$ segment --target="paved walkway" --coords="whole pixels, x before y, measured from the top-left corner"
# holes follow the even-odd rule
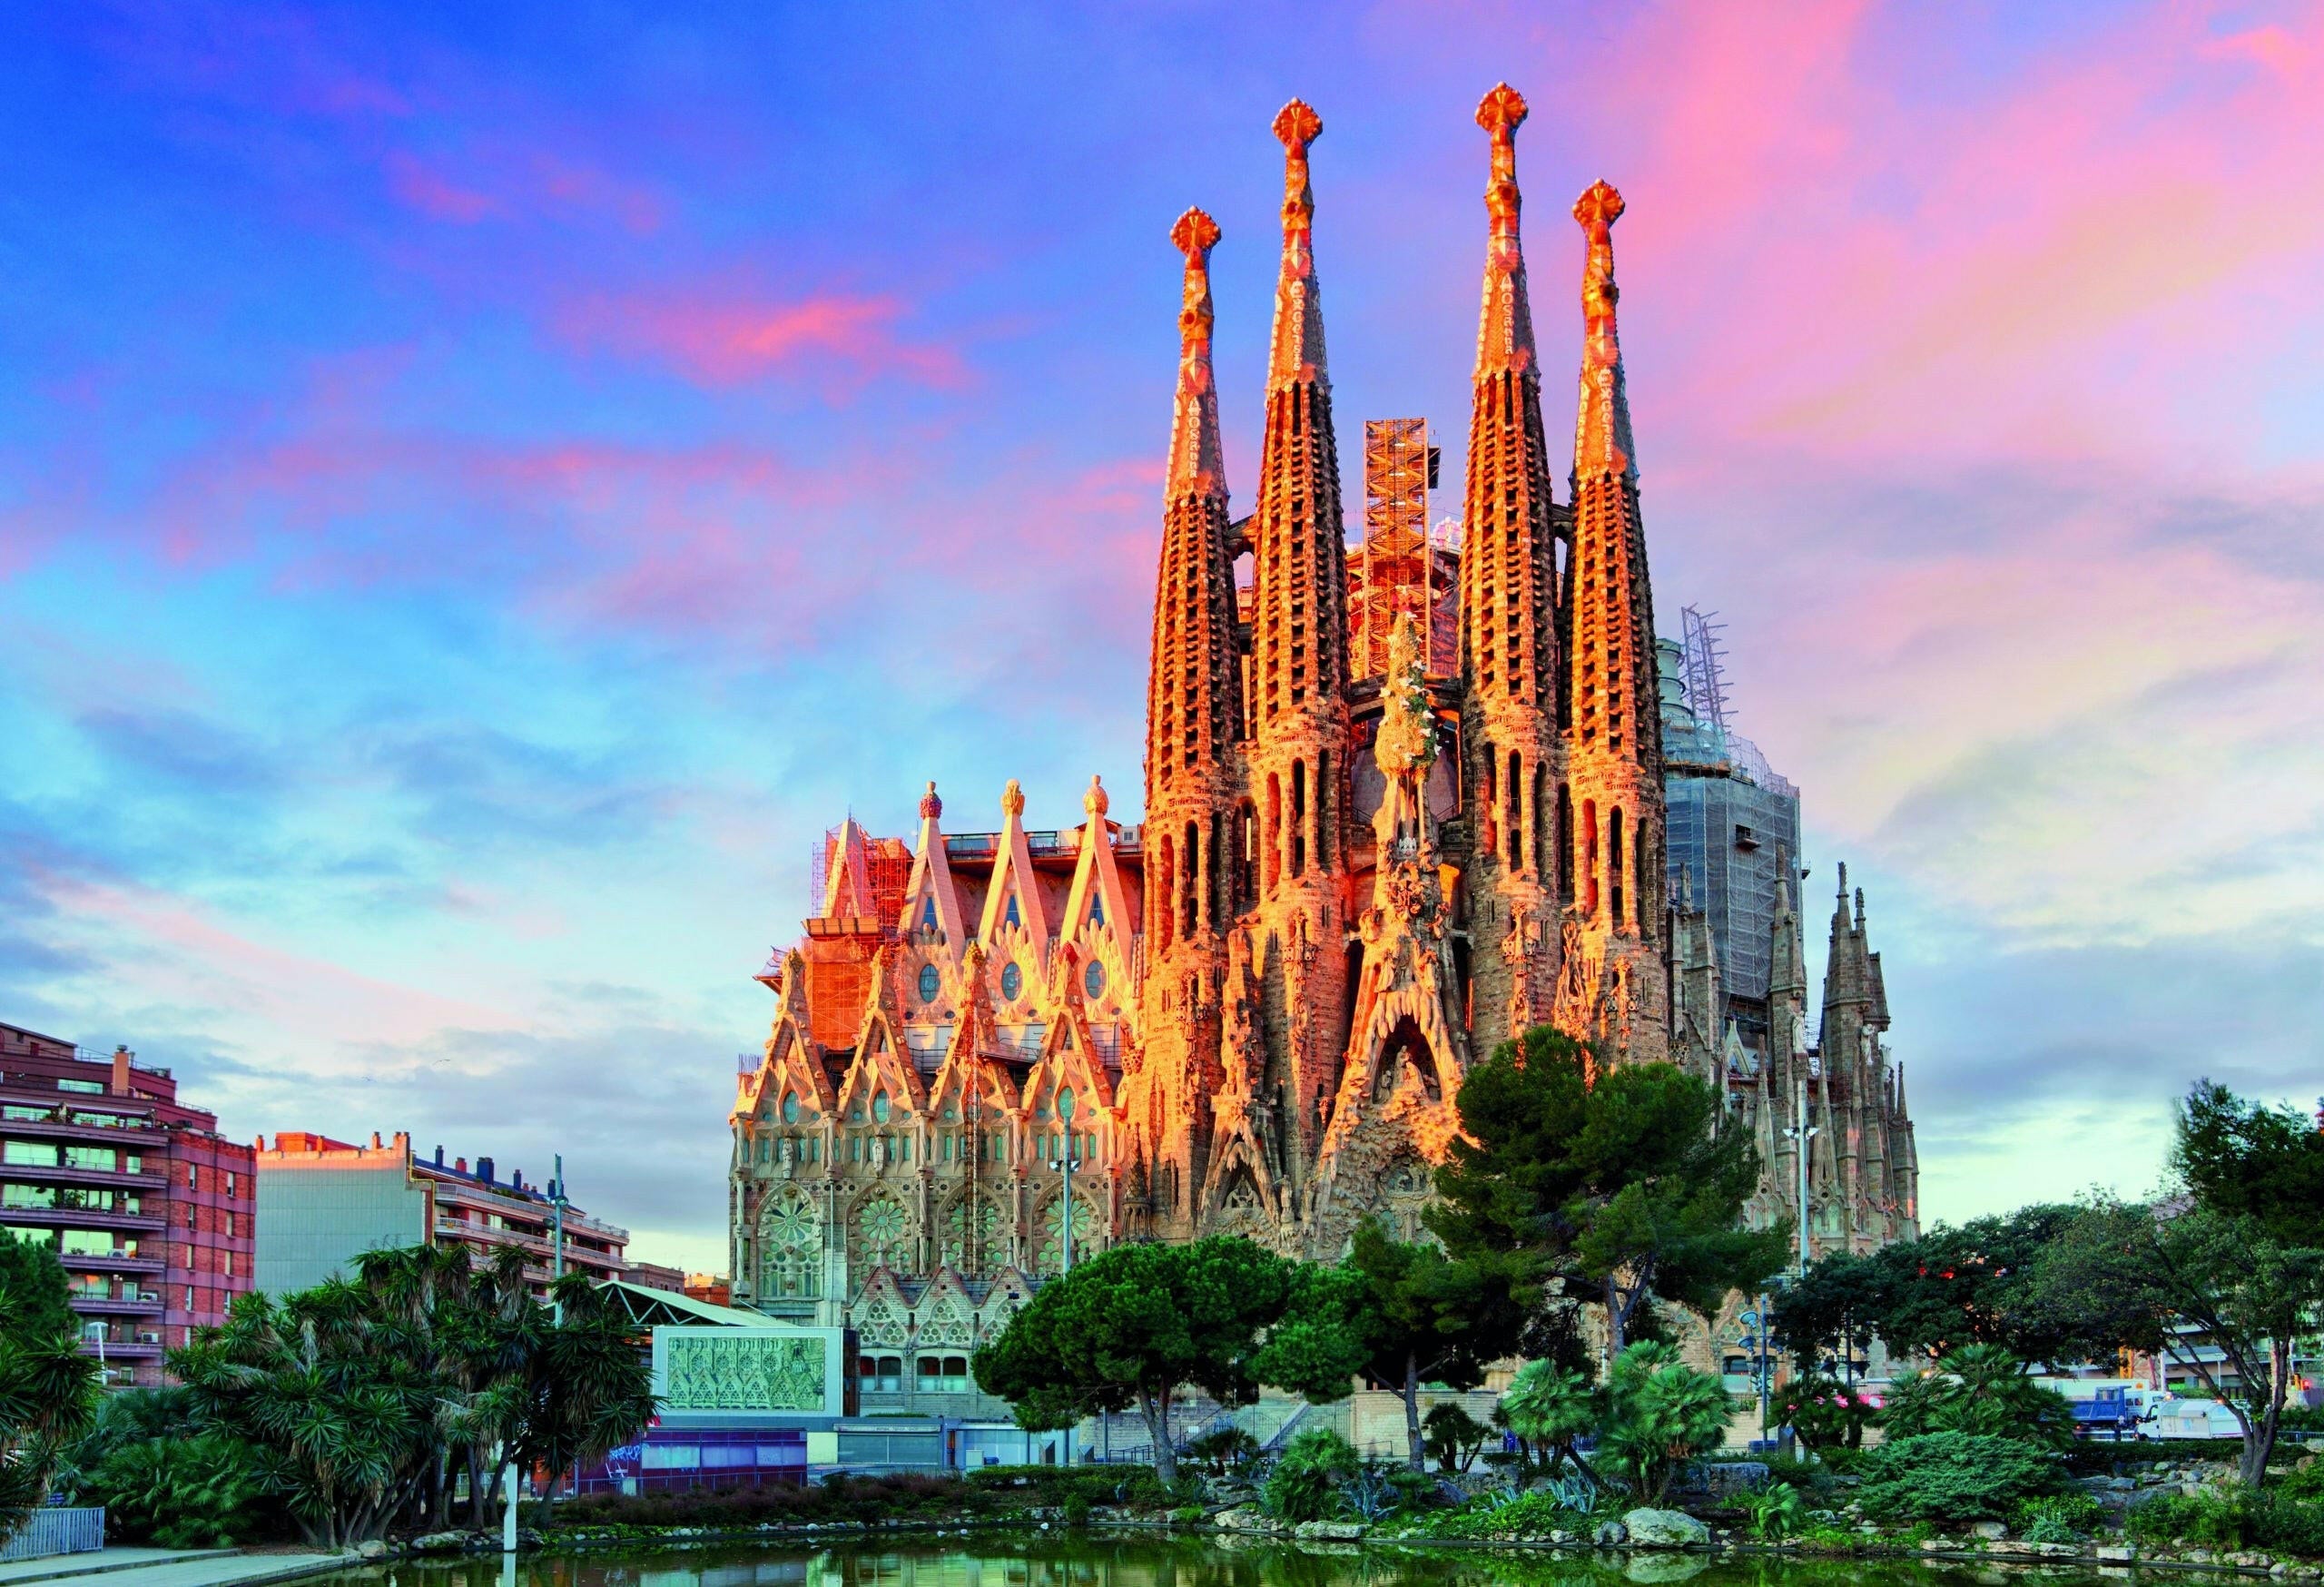
[[[30,1583],[58,1583],[60,1587],[247,1587],[354,1563],[342,1555],[319,1552],[240,1553],[230,1551],[175,1551],[154,1548],[114,1547],[99,1551],[0,1564],[0,1587],[25,1587]]]

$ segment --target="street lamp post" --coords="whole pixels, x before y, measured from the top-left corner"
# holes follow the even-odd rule
[[[1056,1112],[1061,1126],[1062,1151],[1050,1166],[1061,1175],[1060,1217],[1060,1278],[1070,1273],[1073,1260],[1073,1229],[1076,1210],[1072,1189],[1072,1172],[1076,1158],[1074,1134],[1071,1125],[1078,1099],[1070,1087],[1060,1087],[1055,1097]],[[1072,1466],[1072,1427],[1064,1429],[1064,1465]]]
[[[1804,1278],[1810,1258],[1809,1216],[1809,1143],[1821,1130],[1808,1124],[1807,1080],[1803,1078],[1797,1082],[1796,1125],[1784,1132],[1797,1140],[1798,1233],[1797,1272]]]

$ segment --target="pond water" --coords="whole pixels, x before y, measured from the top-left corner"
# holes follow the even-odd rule
[[[2126,1571],[2047,1567],[2038,1570],[1900,1561],[1798,1561],[1761,1554],[1717,1559],[1698,1555],[1362,1545],[1223,1543],[1214,1540],[1069,1534],[1054,1538],[991,1531],[943,1539],[924,1535],[902,1546],[852,1543],[827,1548],[753,1545],[528,1555],[511,1566],[492,1556],[440,1563],[398,1562],[307,1579],[320,1587],[1620,1587],[1623,1583],[1689,1582],[1696,1587],[1840,1587],[1846,1582],[1886,1587],[1995,1587],[2014,1582],[2064,1587],[2126,1578]]]

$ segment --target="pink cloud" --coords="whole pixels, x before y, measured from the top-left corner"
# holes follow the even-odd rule
[[[2324,276],[2324,13],[2295,9],[2280,24],[2229,34],[2204,6],[2111,14],[2094,34],[2001,74],[1955,59],[1951,20],[1833,0],[1788,11],[1780,28],[1720,7],[1649,12],[1581,82],[1582,123],[1622,128],[1593,151],[1632,202],[1616,246],[1631,295],[1626,322],[1654,321],[1658,344],[1681,360],[1639,390],[1689,429],[1663,449],[1781,446],[1860,468],[2013,458],[2163,467],[2198,414],[2230,445],[2262,430],[2261,393],[2221,347],[2263,345],[2289,305],[2312,301]]]
[[[789,300],[756,296],[594,301],[577,305],[566,315],[566,332],[579,346],[600,345],[665,362],[708,386],[729,387],[777,376],[818,375],[844,391],[884,377],[948,390],[965,384],[966,370],[956,350],[941,343],[910,340],[899,331],[906,307],[892,295],[861,296],[827,291]]]
[[[383,163],[391,193],[403,204],[429,218],[461,224],[473,224],[501,212],[503,204],[489,194],[458,184],[404,152],[389,153]]]

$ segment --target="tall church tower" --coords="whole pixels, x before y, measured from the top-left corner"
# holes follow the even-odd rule
[[[1582,293],[1585,334],[1572,480],[1573,547],[1566,574],[1567,745],[1574,907],[1568,912],[1556,1017],[1561,1029],[1604,1040],[1617,1059],[1658,1060],[1666,1057],[1668,991],[1663,757],[1657,690],[1654,626],[1633,444],[1617,328],[1611,227],[1625,211],[1620,193],[1601,180],[1581,195],[1572,211],[1589,242]]]
[[[1146,1182],[1130,1188],[1133,1216],[1151,1229],[1184,1229],[1202,1178],[1208,1099],[1219,1079],[1218,1011],[1238,882],[1229,858],[1241,840],[1240,696],[1233,565],[1220,425],[1212,363],[1213,305],[1206,261],[1221,232],[1207,212],[1191,208],[1174,225],[1170,238],[1185,257],[1180,360],[1166,479],[1164,536],[1157,580],[1148,689],[1146,801],[1149,870],[1145,895],[1147,965],[1141,997],[1142,1064],[1125,1087],[1128,1127],[1144,1149],[1138,1168]]]
[[[1540,374],[1519,231],[1521,198],[1515,173],[1514,134],[1529,113],[1523,96],[1503,83],[1484,96],[1475,117],[1491,139],[1491,174],[1485,196],[1490,225],[1473,382],[1462,565],[1462,663],[1464,689],[1462,781],[1471,818],[1472,855],[1466,880],[1472,963],[1471,1023],[1479,1053],[1550,1017],[1558,946],[1559,861],[1571,815],[1561,816],[1564,756],[1560,734],[1555,541]]]
[[[1270,1051],[1266,1089],[1281,1099],[1286,1153],[1295,1164],[1312,1162],[1338,1079],[1345,1040],[1346,812],[1349,668],[1343,515],[1320,298],[1314,255],[1309,150],[1323,126],[1313,108],[1295,98],[1277,114],[1272,128],[1285,150],[1283,250],[1274,311],[1258,495],[1250,529],[1255,558],[1248,785],[1256,805],[1254,962],[1258,966]]]

